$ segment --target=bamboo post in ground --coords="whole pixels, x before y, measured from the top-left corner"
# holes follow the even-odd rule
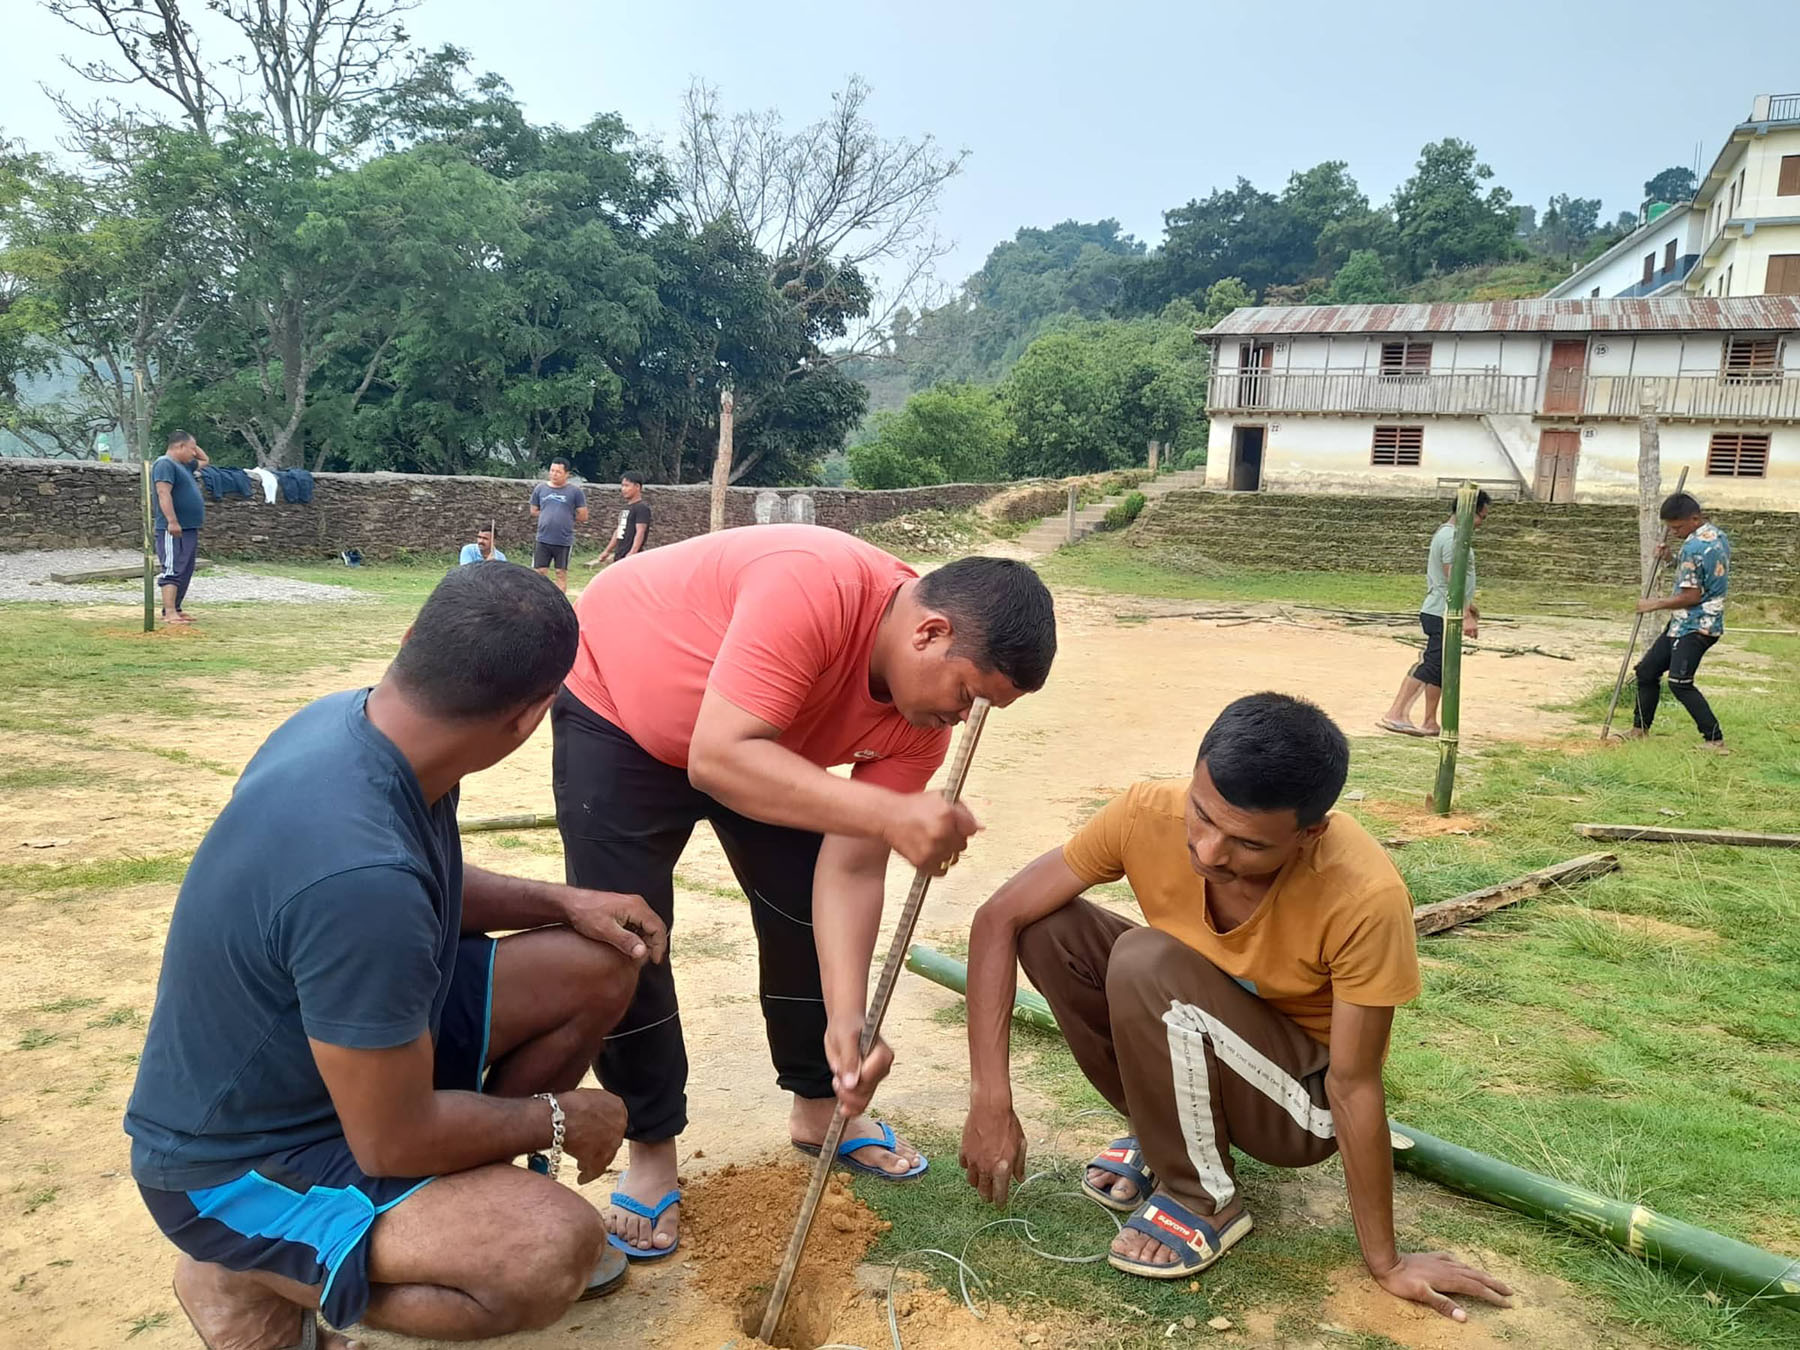
[[[1440,815],[1449,814],[1453,792],[1460,728],[1461,657],[1470,546],[1479,489],[1472,483],[1464,483],[1457,493],[1451,575],[1443,627],[1442,688],[1439,717],[1438,764],[1432,800],[1433,810]]]
[[[1078,493],[1078,488],[1072,485],[1068,488],[1067,500],[1065,542],[1073,542],[1075,537],[1075,520],[1077,511]]]
[[[709,532],[717,532],[725,528],[727,496],[733,453],[734,395],[728,387],[720,391],[719,441],[712,478]]]
[[[143,574],[143,631],[154,631],[155,617],[155,576],[156,568],[152,511],[152,496],[151,463],[147,455],[148,423],[141,370],[134,370],[134,396],[142,494]]]
[[[1640,585],[1649,585],[1656,571],[1656,550],[1663,534],[1659,519],[1661,474],[1660,463],[1660,443],[1655,396],[1646,392],[1641,404],[1640,415],[1638,469],[1638,513],[1640,561]]]

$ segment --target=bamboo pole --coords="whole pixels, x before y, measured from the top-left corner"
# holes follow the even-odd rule
[[[709,532],[718,532],[726,527],[728,492],[733,455],[734,417],[734,396],[731,388],[724,388],[720,395],[719,438],[711,484],[709,526]]]
[[[1622,659],[1600,737],[1605,742],[1610,736],[1610,730],[1618,705],[1643,622],[1643,613],[1635,613],[1629,641]],[[1661,572],[1661,560],[1657,560],[1644,584],[1642,598],[1647,600],[1653,597]],[[1683,466],[1675,489],[1677,493],[1684,491],[1688,468]],[[1663,537],[1666,544],[1668,538],[1668,532],[1665,526]]]
[[[1451,577],[1443,624],[1442,690],[1439,716],[1438,765],[1432,800],[1433,810],[1441,816],[1450,813],[1460,732],[1461,655],[1470,545],[1479,490],[1474,483],[1465,483],[1457,492]]]
[[[527,812],[484,817],[469,818],[459,821],[459,833],[464,834],[483,832],[553,828],[558,824],[555,813],[535,813]]]
[[[913,944],[908,950],[905,964],[907,968],[929,980],[966,996],[966,966],[962,962],[921,944]],[[1014,1020],[1054,1034],[1061,1032],[1047,1002],[1034,991],[1022,989],[1016,992],[1012,1014]]]
[[[155,574],[156,570],[152,513],[152,496],[151,463],[147,455],[148,425],[141,370],[134,370],[134,405],[139,456],[141,468],[143,547],[143,632],[153,632],[155,623]]]
[[[1800,1311],[1800,1262],[1622,1201],[1539,1175],[1484,1154],[1456,1146],[1410,1126],[1389,1121],[1395,1166],[1445,1187],[1612,1244],[1633,1256],[1678,1267],[1755,1299]],[[932,951],[933,960],[907,965],[927,978],[962,992],[967,967],[954,959]],[[1014,1016],[1019,1018],[1025,991],[1015,998]]]
[[[848,1119],[841,1098],[834,1108],[799,1215],[760,1322],[759,1338],[774,1345],[782,1312],[828,1179],[838,1162],[837,1154]],[[858,1062],[867,1058],[877,1040],[932,879],[936,869],[918,868],[896,923],[891,944],[869,1002],[859,1040]],[[951,803],[959,802],[990,706],[988,699],[978,697],[973,701],[941,793]]]
[[[1636,1205],[1551,1179],[1444,1141],[1409,1126],[1390,1122],[1395,1166],[1452,1189],[1610,1243],[1635,1256],[1678,1267],[1763,1302],[1800,1311],[1800,1262],[1668,1217]]]

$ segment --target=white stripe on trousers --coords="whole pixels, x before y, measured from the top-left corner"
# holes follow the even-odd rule
[[[172,534],[165,531],[164,536],[164,570],[163,575],[169,579],[170,584],[174,583],[176,571],[176,537]]]
[[[1208,1060],[1208,1046],[1221,1065],[1282,1108],[1296,1125],[1321,1139],[1333,1138],[1336,1130],[1329,1109],[1316,1106],[1300,1081],[1248,1043],[1239,1033],[1205,1009],[1175,1000],[1163,1017],[1170,1049],[1174,1094],[1181,1128],[1200,1185],[1221,1209],[1235,1196],[1235,1187],[1216,1133]]]

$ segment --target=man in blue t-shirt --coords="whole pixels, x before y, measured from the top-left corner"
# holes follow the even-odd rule
[[[459,556],[459,566],[489,561],[507,561],[506,555],[495,547],[492,530],[479,530],[474,542],[463,546]]]
[[[1727,754],[1721,725],[1694,680],[1705,653],[1723,636],[1731,548],[1724,532],[1707,520],[1697,499],[1683,491],[1666,498],[1659,513],[1670,534],[1683,542],[1677,557],[1673,593],[1665,599],[1643,599],[1636,604],[1638,613],[1676,612],[1636,667],[1637,693],[1632,727],[1624,739],[1647,737],[1657,711],[1664,674],[1671,693],[1692,716],[1706,749]],[[1669,550],[1665,544],[1658,554],[1666,559]]]
[[[552,461],[547,482],[534,485],[530,500],[531,515],[537,521],[536,542],[533,565],[540,575],[547,575],[553,566],[556,571],[556,585],[566,593],[569,558],[575,538],[576,525],[587,521],[589,513],[583,488],[569,482],[569,460],[559,456]]]
[[[639,964],[664,958],[667,930],[640,898],[502,876],[463,864],[456,818],[459,780],[503,760],[537,728],[576,655],[578,624],[564,597],[529,569],[498,563],[454,570],[435,587],[377,687],[327,696],[296,713],[263,743],[192,860],[173,911],[153,1015],[126,1117],[133,1175],[156,1223],[180,1250],[174,1291],[205,1345],[315,1344],[314,1306],[339,1329],[356,1323],[422,1337],[471,1340],[551,1324],[579,1297],[616,1286],[624,1271],[596,1209],[555,1177],[564,1148],[585,1183],[610,1163],[625,1130],[626,1110],[614,1095],[577,1086],[634,992]]]
[[[151,473],[156,554],[159,570],[156,583],[161,592],[163,622],[186,624],[194,621],[181,609],[196,563],[199,534],[205,519],[205,503],[196,471],[209,460],[190,433],[178,430],[169,435],[165,453],[152,464]]]

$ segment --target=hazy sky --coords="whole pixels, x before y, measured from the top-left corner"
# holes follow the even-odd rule
[[[1450,134],[1471,140],[1517,200],[1539,205],[1554,192],[1603,197],[1605,219],[1637,206],[1641,182],[1663,166],[1709,162],[1757,93],[1800,91],[1800,4],[1764,6],[1709,59],[1699,7],[1662,0],[1516,0],[1508,5],[1263,3],[928,0],[823,6],[682,0],[598,4],[571,0],[428,0],[408,21],[419,40],[469,48],[476,69],[501,73],[539,120],[578,123],[596,111],[617,111],[639,132],[672,131],[682,90],[694,75],[721,86],[727,108],[778,107],[794,125],[817,118],[847,74],[860,73],[874,86],[873,116],[887,134],[931,135],[973,154],[946,196],[939,228],[956,246],[941,270],[956,282],[1019,226],[1111,217],[1154,245],[1164,210],[1242,177],[1277,190],[1290,170],[1342,158],[1371,198],[1383,199],[1407,176],[1423,143]],[[0,0],[0,132],[47,146],[58,126],[38,82],[77,86],[56,56],[98,50],[27,0]]]

